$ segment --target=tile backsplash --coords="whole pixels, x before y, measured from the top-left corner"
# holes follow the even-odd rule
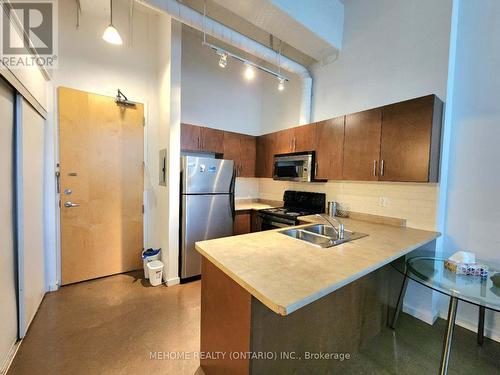
[[[245,178],[237,177],[235,185],[235,199],[258,199],[260,190],[259,186],[260,180],[259,178]]]
[[[352,211],[377,215],[406,219],[408,227],[430,230],[436,230],[437,203],[439,184],[400,183],[374,182],[331,181],[324,183],[301,183],[282,181],[277,181],[267,178],[260,178],[258,197],[261,199],[282,200],[283,191],[288,189],[293,190],[309,191],[326,193],[327,201],[333,200],[339,202],[343,208]]]

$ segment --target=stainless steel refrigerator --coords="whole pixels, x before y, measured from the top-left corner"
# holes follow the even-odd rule
[[[192,156],[182,156],[181,160],[180,241],[179,273],[182,281],[201,275],[201,257],[195,248],[195,242],[229,236],[233,234],[233,225],[235,212],[234,203],[234,187],[235,179],[234,162],[230,160],[225,160]]]

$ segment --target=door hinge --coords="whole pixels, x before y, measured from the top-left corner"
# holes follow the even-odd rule
[[[145,208],[143,203],[142,208],[142,212],[144,215],[145,211]]]
[[[144,128],[146,124],[146,120],[144,115],[143,120],[143,126]]]

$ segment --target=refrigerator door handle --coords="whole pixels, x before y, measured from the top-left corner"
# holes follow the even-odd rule
[[[236,174],[236,170],[237,169],[233,168],[233,174],[230,186],[230,204],[233,221],[235,220],[236,213],[235,210],[235,184]]]

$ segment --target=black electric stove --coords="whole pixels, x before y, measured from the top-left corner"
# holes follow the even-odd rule
[[[283,197],[284,206],[279,208],[271,208],[258,211],[262,221],[261,226],[261,230],[267,230],[297,225],[299,222],[298,218],[301,216],[323,213],[325,212],[326,196],[324,193],[319,193],[305,192],[286,190]]]

